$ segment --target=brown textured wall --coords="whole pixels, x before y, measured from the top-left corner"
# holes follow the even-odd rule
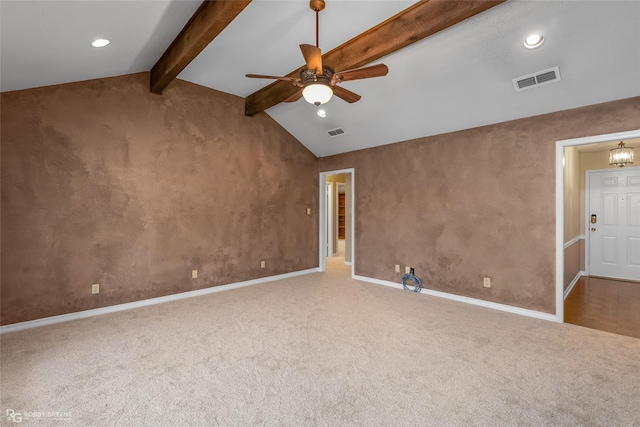
[[[245,118],[243,99],[177,80],[161,96],[149,94],[148,73],[1,94],[2,227],[2,325],[22,321],[165,295],[315,267],[318,263],[317,216],[318,179],[317,158],[265,114]],[[101,283],[100,295],[90,295],[91,283]],[[191,269],[199,270],[198,279],[191,280]],[[259,260],[266,260],[266,269],[260,269]],[[306,207],[310,207],[314,215],[306,216]]]
[[[398,282],[402,275],[394,272],[394,264],[413,266],[427,288],[550,313],[555,313],[555,140],[640,129],[640,97],[623,100],[420,139],[320,159],[320,172],[354,167],[356,193],[355,274]],[[482,275],[489,275],[493,281],[490,290],[482,286]]]

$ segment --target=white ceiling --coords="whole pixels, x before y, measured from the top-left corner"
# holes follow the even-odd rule
[[[319,157],[395,142],[640,95],[640,1],[510,1],[381,59],[391,69],[386,77],[342,83],[344,87],[363,96],[358,103],[348,104],[335,97],[325,107],[327,118],[317,117],[316,107],[300,100],[292,104],[278,104],[266,112]],[[0,5],[0,90],[6,91],[148,71],[198,7],[200,0],[147,1],[143,0],[114,1],[1,0]],[[284,75],[304,64],[298,44],[315,44],[314,14],[305,0],[254,0],[178,77],[182,79],[244,97],[271,82],[243,77],[247,73]],[[326,52],[411,5],[414,1],[390,0],[327,0],[327,6],[320,16],[320,47]],[[512,79],[559,65],[562,81],[519,92],[514,91]],[[528,50],[523,47],[523,39],[532,32],[543,33],[546,42],[538,49]],[[99,37],[111,39],[111,45],[101,49],[92,48],[89,43]],[[347,133],[334,138],[327,136],[326,130],[341,126]]]
[[[2,92],[127,74],[145,71],[149,71],[195,11],[202,1],[66,1],[0,0],[0,88]],[[111,45],[101,49],[92,48],[91,43],[99,37],[111,40]]]

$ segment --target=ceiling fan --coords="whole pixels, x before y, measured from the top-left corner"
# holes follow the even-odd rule
[[[356,102],[361,99],[360,95],[338,86],[340,82],[368,78],[385,76],[388,72],[388,67],[382,64],[356,69],[336,72],[333,68],[323,65],[321,51],[319,47],[319,33],[318,29],[319,17],[319,12],[325,8],[325,0],[310,0],[310,7],[316,14],[316,46],[305,44],[299,45],[307,65],[300,70],[300,77],[276,76],[252,74],[246,74],[246,77],[271,79],[289,81],[301,89],[283,102],[294,102],[303,97],[308,102],[317,106],[328,102],[334,94],[349,103]]]

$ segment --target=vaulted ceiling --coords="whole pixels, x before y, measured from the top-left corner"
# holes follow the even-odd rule
[[[521,1],[509,0],[441,31],[373,60],[370,64],[384,63],[390,68],[386,77],[344,82],[342,86],[363,96],[360,101],[351,105],[334,96],[325,106],[326,118],[317,116],[318,107],[301,100],[294,103],[276,103],[264,110],[319,157],[349,151],[640,95],[640,1]],[[264,96],[269,81],[245,78],[246,73],[285,75],[305,65],[298,44],[315,44],[315,16],[305,0],[261,0],[212,3],[207,19],[216,16],[212,24],[195,28],[183,41],[175,39],[202,4],[200,0],[144,1],[115,1],[1,0],[0,5],[0,87],[3,92],[152,70],[159,72],[157,93],[175,77],[252,100]],[[417,3],[403,0],[327,0],[326,9],[320,13],[320,47],[328,61],[356,64],[358,59],[332,56],[330,51]],[[560,81],[516,92],[513,79],[558,66]],[[531,32],[544,35],[544,43],[536,49],[526,49],[522,42]],[[180,54],[157,63],[174,40]],[[98,50],[90,45],[95,38],[108,38],[112,44]],[[360,50],[362,57],[389,41],[387,35],[379,42]],[[417,32],[433,23],[439,17],[429,17],[419,26],[406,29]],[[326,131],[341,127],[345,133],[332,138]],[[431,0],[432,6],[452,4],[456,2]],[[197,45],[201,37],[213,39],[208,45]],[[279,83],[278,90],[291,90]]]

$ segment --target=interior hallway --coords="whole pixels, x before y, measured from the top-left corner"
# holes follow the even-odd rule
[[[327,271],[333,271],[346,272],[351,273],[351,265],[345,265],[345,239],[338,239],[338,251],[336,255],[326,257],[326,267]]]
[[[622,281],[603,278],[583,276],[578,281],[565,301],[564,307],[565,313],[565,322],[590,328],[638,338],[640,338],[640,282]]]

